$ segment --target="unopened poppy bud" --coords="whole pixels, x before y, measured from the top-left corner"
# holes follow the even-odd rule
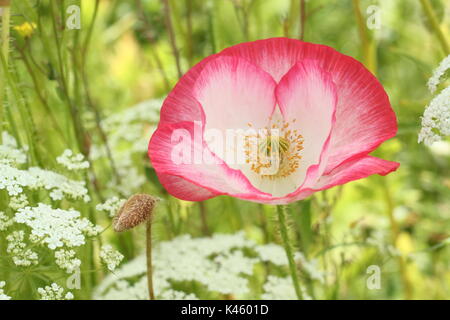
[[[115,232],[120,232],[128,230],[133,228],[140,224],[152,219],[154,209],[159,199],[155,197],[145,194],[137,194],[130,197],[121,208],[117,214],[114,220],[113,224]]]

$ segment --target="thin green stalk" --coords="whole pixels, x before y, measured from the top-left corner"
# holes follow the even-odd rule
[[[208,10],[207,19],[208,29],[207,27],[208,33],[208,37],[210,42],[211,48],[211,50],[213,54],[216,53],[217,49],[217,47],[215,39],[215,35],[214,20],[213,21],[215,11],[214,10],[213,8],[209,8],[211,9],[206,9]],[[211,4],[214,5],[214,4],[215,3]]]
[[[64,133],[61,128],[47,101],[42,94],[42,90],[40,86],[40,82],[35,74],[31,64],[30,63],[24,49],[18,48],[17,52],[18,51],[30,76],[38,99],[44,107],[49,116],[51,121],[52,121],[52,125],[60,135],[60,136],[64,142],[67,142]],[[31,53],[31,48],[27,45],[30,51]],[[30,54],[30,61],[32,58]]]
[[[187,59],[189,63],[189,66],[192,66],[193,62],[193,45],[192,14],[192,9],[193,1],[191,0],[185,0],[186,2],[186,28],[187,30],[185,40],[187,48]]]
[[[50,6],[52,17],[52,27],[56,50],[57,56],[58,67],[59,67],[57,78],[59,85],[67,104],[69,108],[70,113],[76,140],[78,147],[79,151],[88,159],[88,151],[85,144],[85,134],[83,125],[80,118],[80,111],[74,104],[70,96],[67,78],[66,79],[66,74],[67,70],[64,68],[65,62],[63,58],[62,50],[62,46],[60,37],[60,33],[58,31],[57,22],[58,18],[56,15],[55,2],[51,2]]]
[[[6,63],[8,63],[9,59],[9,49],[10,29],[10,19],[11,11],[9,6],[4,6],[6,7],[2,7],[2,37],[1,35],[2,43],[2,52],[5,57]]]
[[[175,59],[178,76],[180,79],[183,73],[181,68],[181,64],[179,51],[176,43],[176,39],[171,17],[171,10],[169,0],[162,0],[163,4],[163,8],[166,27],[168,32],[170,43],[172,49],[172,53]]]
[[[207,219],[207,209],[204,201],[201,201],[197,204],[199,204],[199,208],[200,216],[201,220],[202,232],[204,236],[210,236],[211,234],[211,233],[208,226]]]
[[[287,206],[283,205],[278,205],[277,208],[278,218],[281,236],[282,236],[283,243],[289,264],[289,268],[295,291],[298,299],[303,301],[303,297],[297,273],[297,267],[294,258],[291,244],[288,233],[286,221]]]
[[[265,209],[263,204],[259,204],[258,207],[259,217],[261,228],[263,232],[264,238],[264,243],[269,243],[270,241],[270,237],[268,227],[267,219],[265,213]]]
[[[306,5],[305,0],[300,0],[300,22],[299,26],[300,30],[299,31],[299,39],[303,41],[304,39],[305,28],[306,16]]]
[[[247,8],[245,3],[238,3],[233,1],[233,4],[235,12],[236,17],[240,26],[241,27],[244,38],[245,41],[249,41],[249,18],[248,14],[252,1],[251,1],[249,6]]]
[[[297,8],[297,1],[295,0],[290,0],[289,7],[289,9],[284,19],[283,20],[283,26],[284,36],[287,37],[291,37],[291,30],[297,18],[298,9]]]
[[[2,55],[5,57],[6,65],[8,65],[9,45],[9,39],[10,27],[9,29],[10,21],[10,8],[11,7],[7,6],[2,8],[2,22],[1,41],[2,45],[1,47]],[[0,143],[2,143],[2,135],[4,123],[5,116],[4,109],[4,100],[5,90],[4,75],[0,79]],[[6,74],[8,70],[2,68],[3,73]]]
[[[110,163],[111,169],[115,178],[117,183],[120,184],[121,182],[121,178],[119,174],[114,160],[106,133],[103,127],[101,122],[102,118],[101,111],[93,101],[92,96],[90,90],[89,83],[86,71],[86,67],[87,55],[95,21],[97,17],[99,6],[99,0],[97,0],[95,4],[94,12],[83,47],[81,57],[80,55],[81,64],[80,68],[81,78],[83,84],[87,106],[90,107],[94,114],[96,126],[102,140],[105,146],[107,157]],[[75,53],[74,56],[74,65],[77,66],[77,61]],[[75,38],[75,46],[79,45],[78,44],[78,38]],[[74,70],[74,74],[77,74],[76,70]]]
[[[450,54],[450,46],[440,26],[440,25],[433,8],[429,0],[420,0],[421,3],[424,11],[437,37],[446,55]]]
[[[26,112],[26,106],[22,106],[22,101],[20,93],[18,88],[17,83],[13,77],[14,72],[9,71],[6,59],[2,52],[0,56],[1,63],[3,70],[8,70],[5,74],[5,77],[8,83],[8,87],[10,95],[11,95],[8,100],[10,102],[13,97],[17,106],[18,112],[23,125],[26,129],[25,131],[28,142],[31,149],[31,154],[33,158],[37,158],[35,151],[33,142],[33,136],[28,129],[34,128],[34,123],[31,117]],[[10,119],[13,120],[12,114]]]
[[[15,87],[17,98],[18,98],[17,105],[25,110],[23,114],[24,120],[24,124],[26,125],[26,129],[29,141],[30,152],[40,166],[43,164],[42,158],[40,153],[37,149],[36,141],[39,141],[40,138],[30,105],[27,99],[26,93],[20,85],[16,85],[21,83],[20,75],[15,62],[14,59],[11,65],[11,69],[12,79]]]
[[[363,56],[363,61],[366,67],[374,74],[376,73],[377,65],[376,60],[376,48],[374,39],[370,35],[367,29],[364,17],[363,17],[360,6],[360,0],[353,0],[353,4],[354,12],[356,20],[358,27],[359,34],[362,46]]]
[[[82,52],[82,56],[85,57],[87,56],[87,52],[89,47],[92,36],[95,23],[98,14],[99,6],[99,0],[96,0],[95,3],[93,15],[91,22],[91,23],[89,26],[87,34],[83,45]],[[86,59],[83,59],[83,63],[85,64],[86,63]]]
[[[395,219],[394,214],[394,201],[392,197],[391,193],[388,187],[388,183],[382,182],[381,184],[386,203],[386,208],[388,216],[390,223],[391,233],[393,246],[396,247],[397,241],[400,234],[399,228]],[[413,286],[408,273],[407,268],[407,264],[404,256],[400,255],[398,257],[398,261],[402,283],[406,300],[411,300],[413,297]]]
[[[155,39],[153,35],[152,27],[149,21],[146,16],[141,0],[136,0],[137,7],[140,18],[144,24],[144,34],[148,41],[151,46],[153,46],[152,50],[150,50],[150,54],[151,54],[158,70],[164,83],[165,88],[168,92],[171,88],[169,80],[165,71],[164,66],[158,53],[156,49],[156,43]]]
[[[146,252],[147,274],[147,282],[149,295],[149,299],[151,300],[155,300],[155,297],[153,285],[153,276],[152,255],[152,219],[149,219],[146,224]]]

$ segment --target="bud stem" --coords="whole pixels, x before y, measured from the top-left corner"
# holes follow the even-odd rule
[[[146,222],[146,247],[147,269],[147,282],[148,286],[149,298],[151,300],[155,300],[155,298],[153,286],[153,279],[152,258],[152,223],[151,219]]]

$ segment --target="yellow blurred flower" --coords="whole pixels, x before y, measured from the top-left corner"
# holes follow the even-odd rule
[[[14,27],[14,31],[15,29],[21,36],[25,38],[30,37],[33,33],[37,26],[35,23],[26,22],[22,24]]]

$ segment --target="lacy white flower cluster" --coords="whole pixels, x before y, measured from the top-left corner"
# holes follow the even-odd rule
[[[184,299],[198,298],[191,293],[172,289],[173,283],[194,282],[199,284],[208,291],[232,296],[238,298],[255,298],[250,295],[248,277],[253,276],[255,264],[263,262],[269,262],[277,266],[286,268],[288,263],[283,247],[273,244],[261,246],[245,238],[244,233],[241,232],[233,235],[226,235],[216,234],[210,238],[192,238],[187,235],[181,236],[169,241],[159,243],[154,250],[154,285],[157,298]],[[94,295],[96,299],[148,299],[147,287],[145,255],[141,255],[117,270],[115,274],[107,277],[96,290]],[[279,278],[284,285],[275,286],[272,282],[277,282],[270,277],[264,294],[295,299],[295,293],[291,285],[285,293],[284,290],[290,280]],[[305,260],[299,261],[311,278],[323,278],[323,273],[318,270],[312,270],[316,265]],[[249,250],[252,254],[246,255]]]
[[[0,164],[10,165],[14,165],[21,164],[25,163],[27,159],[25,150],[19,148],[15,139],[7,132],[3,130],[2,135],[2,140],[3,142],[0,146]]]
[[[20,194],[15,196],[10,197],[9,207],[14,210],[17,210],[25,207],[29,204],[27,196],[24,194]]]
[[[85,235],[90,236],[95,236],[101,231],[101,227],[93,225],[87,218],[82,218],[80,213],[74,209],[64,210],[59,208],[55,209],[46,204],[39,203],[37,207],[25,207],[17,212],[15,218],[15,222],[25,224],[31,228],[31,234],[42,242],[47,244],[48,248],[52,250],[63,246],[72,247],[76,247],[85,244]]]
[[[423,141],[426,145],[430,145],[435,142],[441,140],[443,136],[447,136],[450,135],[450,87],[448,87],[441,91],[430,103],[426,108],[424,114],[422,118],[422,126],[421,130],[419,134],[419,142]]]
[[[52,283],[50,286],[46,286],[43,288],[38,288],[37,290],[40,296],[40,300],[72,300],[74,297],[72,293],[70,292],[65,293],[64,289],[56,283]]]
[[[69,196],[74,199],[82,199],[86,202],[91,201],[84,181],[78,181],[72,180],[60,174],[47,170],[36,167],[32,167],[26,170],[22,170],[6,164],[0,164],[0,190],[5,189],[10,196],[16,196],[22,193],[24,187],[34,190],[41,188],[50,191],[50,197],[54,200],[62,200],[65,195]]]
[[[124,257],[121,253],[113,249],[111,245],[103,245],[100,252],[100,257],[102,261],[107,267],[110,271],[114,271],[117,267],[122,261]]]
[[[56,159],[58,163],[62,165],[69,170],[73,171],[74,170],[81,170],[89,168],[90,165],[88,161],[87,162],[82,154],[74,154],[72,150],[68,149],[67,149]]]
[[[60,250],[55,251],[55,257],[56,263],[60,268],[64,270],[68,273],[71,274],[80,268],[81,264],[81,260],[76,257],[76,252],[73,250],[60,249]]]
[[[27,243],[23,240],[25,240],[25,232],[22,230],[18,231],[15,231],[8,235],[6,238],[8,244],[7,247],[7,253],[11,254],[13,261],[16,266],[25,266],[36,265],[38,262],[38,257],[37,253],[28,248],[27,247]]]
[[[13,219],[8,217],[5,212],[0,211],[0,231],[6,231],[13,223]]]
[[[433,74],[429,80],[428,81],[428,87],[431,93],[435,93],[439,84],[441,83],[442,77],[446,72],[446,71],[450,69],[450,55],[448,55],[445,59],[441,61],[440,65],[434,70]]]
[[[126,199],[119,199],[118,197],[114,196],[114,197],[107,199],[104,203],[96,205],[96,210],[100,211],[104,211],[107,212],[110,217],[114,217],[126,201]]]
[[[74,209],[55,208],[51,205],[40,202],[44,195],[40,190],[46,190],[51,200],[81,200],[89,203],[90,198],[84,181],[78,181],[70,179],[64,175],[37,167],[27,167],[27,147],[20,148],[13,136],[3,131],[0,149],[0,191],[5,190],[8,195],[9,201],[0,212],[0,232],[5,232],[7,258],[17,267],[29,267],[42,262],[47,267],[59,268],[70,274],[79,270],[82,263],[76,252],[77,248],[85,244],[88,237],[95,237],[102,231],[101,227],[93,224],[78,211]],[[67,149],[56,161],[70,170],[79,170],[89,168],[89,163],[81,156]],[[65,293],[63,288],[55,283],[37,290],[42,299],[73,299],[71,292]],[[53,265],[49,265],[48,259],[39,260],[41,256],[45,257],[48,250],[54,255]],[[4,282],[0,285],[0,299],[9,298],[3,291]]]
[[[421,124],[422,126],[418,139],[419,143],[423,141],[426,145],[430,145],[435,142],[439,141],[444,137],[450,135],[450,86],[441,91],[438,95],[437,94],[426,108],[423,115]],[[436,92],[437,87],[446,71],[450,69],[450,55],[443,60],[438,68],[434,72],[433,76],[429,79],[428,86],[432,93]]]
[[[108,189],[116,191],[123,194],[132,194],[142,186],[146,181],[145,177],[134,165],[133,160],[133,156],[137,154],[146,155],[148,144],[148,140],[155,128],[159,120],[159,112],[163,99],[155,99],[146,101],[118,113],[112,115],[103,120],[102,125],[108,137],[108,141],[117,171],[121,179],[120,183],[112,181],[107,185]],[[107,152],[103,143],[93,145],[91,151],[91,156],[93,160],[102,158],[107,159]]]
[[[9,300],[12,298],[5,294],[5,293],[3,289],[6,284],[4,281],[0,281],[0,300]]]
[[[26,155],[24,150],[18,148],[16,140],[6,132],[3,132],[3,144],[0,145],[0,190],[5,189],[10,197],[16,197],[15,202],[16,206],[23,206],[24,198],[17,198],[24,190],[25,187],[31,190],[44,189],[50,192],[50,196],[52,200],[62,200],[64,196],[68,196],[74,199],[81,199],[86,202],[91,201],[84,181],[77,181],[69,179],[63,175],[36,167],[32,167],[27,169],[21,169],[18,167],[26,162]]]

